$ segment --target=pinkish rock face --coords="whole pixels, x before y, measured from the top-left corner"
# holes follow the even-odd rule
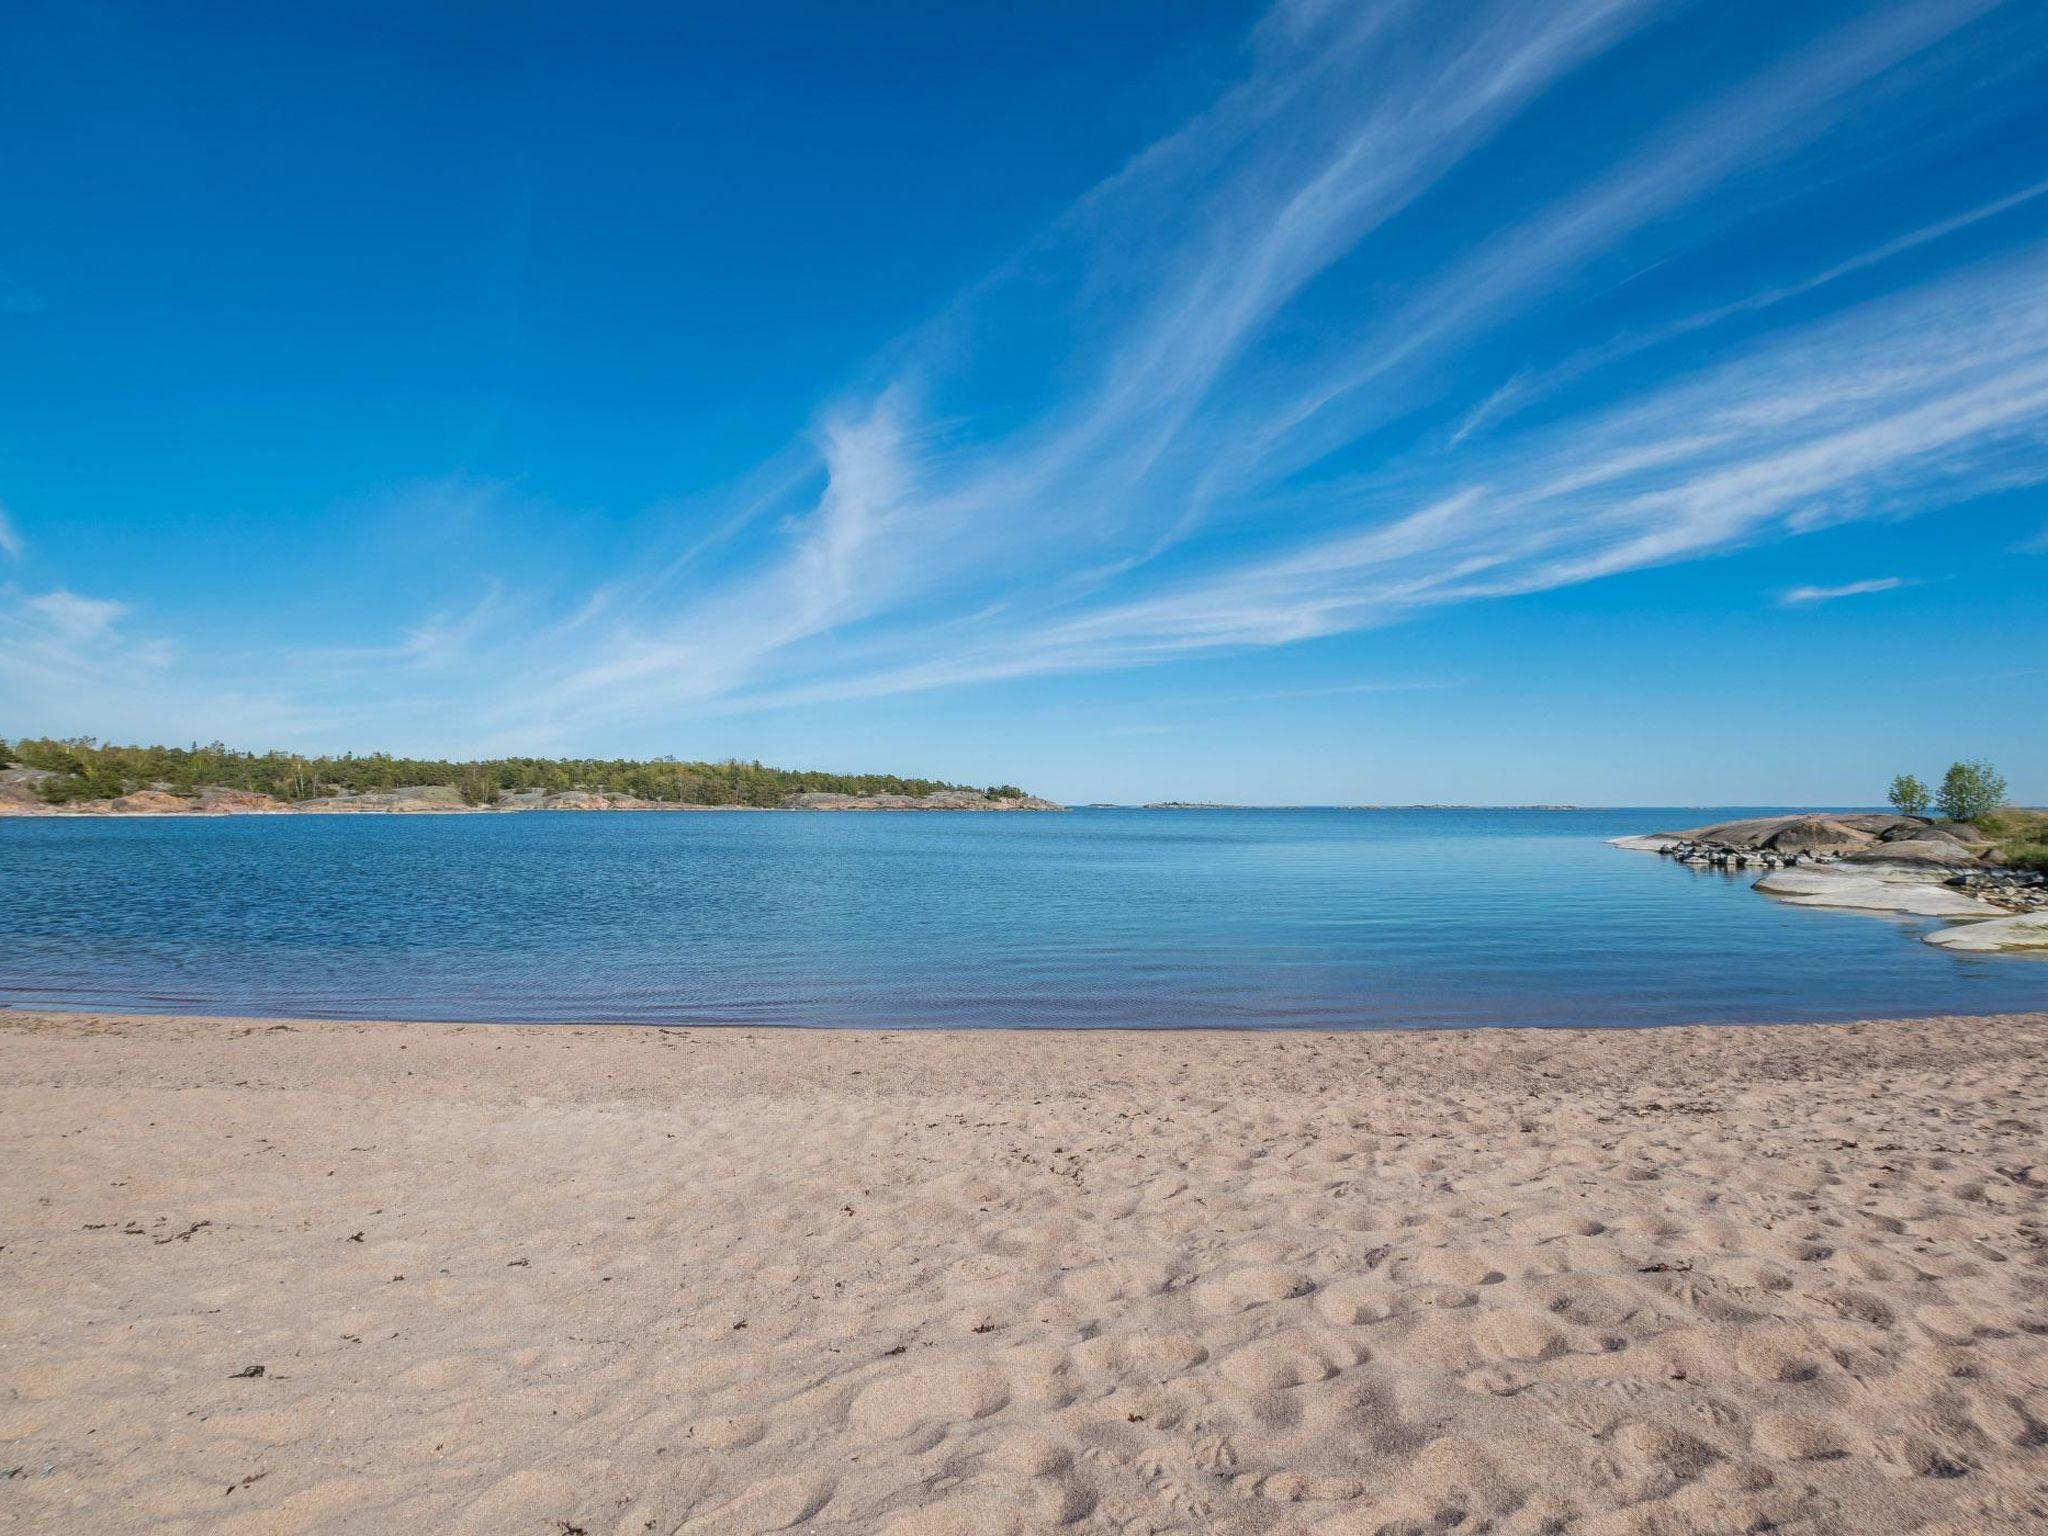
[[[160,790],[142,790],[111,800],[108,808],[116,814],[161,814],[193,811],[197,807],[193,801]]]

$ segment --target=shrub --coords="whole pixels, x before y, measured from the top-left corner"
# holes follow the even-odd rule
[[[125,793],[127,787],[119,773],[105,765],[95,763],[87,765],[77,772],[42,780],[36,785],[36,792],[47,804],[60,805],[80,800],[113,799]]]
[[[1889,801],[1901,815],[1918,817],[1924,815],[1929,805],[1931,797],[1927,787],[1912,774],[1900,774],[1893,779],[1889,793]]]
[[[1936,802],[1943,816],[1950,821],[1971,822],[1995,812],[2004,801],[2007,785],[1988,761],[1980,759],[1952,764],[1944,778]]]
[[[2048,872],[2048,812],[2001,809],[1982,818],[1980,826],[1993,840],[2003,862],[2012,867]]]

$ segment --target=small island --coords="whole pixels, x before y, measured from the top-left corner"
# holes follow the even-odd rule
[[[525,757],[467,761],[403,758],[381,753],[310,757],[282,751],[246,752],[216,744],[186,748],[106,745],[89,738],[0,740],[0,815],[67,816],[326,814],[497,814],[540,811],[1058,811],[1066,808],[1009,784],[979,787],[885,774],[850,774],[770,768],[756,761],[581,759]]]

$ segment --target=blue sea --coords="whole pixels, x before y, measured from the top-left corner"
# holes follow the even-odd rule
[[[1697,873],[1604,839],[1770,811],[1769,806],[1585,811],[1079,810],[1068,813],[773,813],[0,820],[0,1006],[361,1018],[838,1026],[1414,1027],[1831,1020],[2048,1008],[2048,963],[2030,957],[1953,954],[1916,941],[1930,923],[1784,906],[1750,890],[1752,876]]]

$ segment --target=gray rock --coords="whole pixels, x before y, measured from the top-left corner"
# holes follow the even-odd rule
[[[1712,844],[1741,851],[1771,848],[1782,852],[1821,851],[1862,847],[1875,839],[1885,830],[1908,820],[1893,815],[1873,813],[1804,813],[1791,815],[1747,818],[1680,831],[1652,834],[1667,841]]]
[[[1936,917],[1979,918],[1996,916],[1999,910],[1962,892],[1922,878],[1886,879],[1872,872],[1849,873],[1831,869],[1784,869],[1765,875],[1754,889],[1798,905]]]
[[[1761,845],[1779,853],[1822,852],[1840,852],[1862,848],[1873,840],[1872,833],[1833,819],[1815,817],[1792,820],[1762,839]]]
[[[1925,941],[1943,948],[1968,952],[1989,952],[2031,950],[2048,951],[2048,911],[2038,911],[1979,922],[1961,923],[1925,936]]]
[[[1976,865],[1977,859],[1973,852],[1961,843],[1944,837],[1924,838],[1881,842],[1842,854],[1837,863],[1844,867],[1910,869],[1961,869]]]
[[[942,790],[923,796],[880,794],[861,796],[821,792],[806,792],[789,795],[783,802],[784,809],[823,811],[933,810],[1062,811],[1064,806],[1032,796],[1010,799],[992,799],[978,792],[961,790]]]

